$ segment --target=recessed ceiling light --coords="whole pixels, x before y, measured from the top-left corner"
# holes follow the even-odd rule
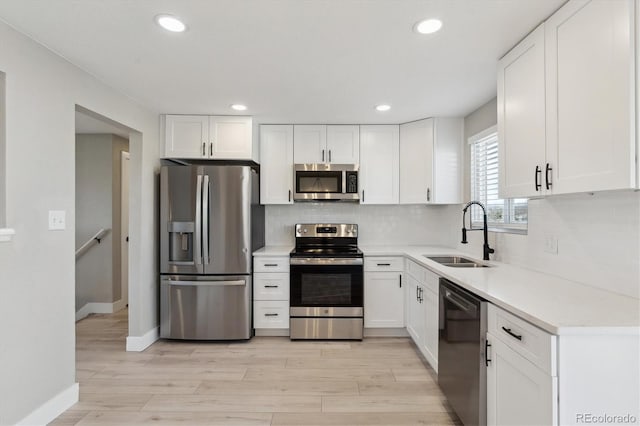
[[[156,22],[163,28],[169,31],[174,32],[182,32],[186,30],[186,25],[176,17],[171,15],[162,14],[155,17]]]
[[[415,24],[414,29],[417,32],[421,34],[429,34],[434,33],[441,29],[442,25],[442,21],[435,19],[428,19],[419,22]]]
[[[235,110],[238,111],[243,111],[247,110],[247,106],[242,104],[232,104],[230,107]]]
[[[390,105],[384,104],[380,104],[375,107],[376,110],[380,112],[384,112],[390,110]]]

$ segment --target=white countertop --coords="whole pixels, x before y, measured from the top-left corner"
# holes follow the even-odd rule
[[[276,256],[287,256],[287,258],[294,247],[289,245],[285,246],[277,246],[266,246],[259,249],[253,252],[253,256],[257,257]]]
[[[414,261],[498,306],[530,322],[552,334],[560,335],[583,334],[640,334],[640,300],[524,268],[493,261],[487,262],[492,268],[456,268],[448,267],[427,259],[424,255],[460,255],[480,261],[481,256],[469,256],[454,249],[432,246],[359,246],[366,256],[403,256]],[[254,252],[254,256],[288,256],[293,246],[266,246]]]
[[[461,255],[481,262],[481,256],[474,257],[449,248],[430,246],[400,246],[396,247],[380,246],[360,247],[366,256],[381,256],[402,255],[414,261],[498,306],[520,317],[553,334],[559,335],[580,334],[640,334],[640,300],[520,267],[493,261],[487,262],[493,267],[485,268],[456,268],[448,267],[427,259],[424,255]]]

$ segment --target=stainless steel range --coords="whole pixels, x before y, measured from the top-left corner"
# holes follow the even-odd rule
[[[363,253],[357,248],[358,227],[354,224],[296,224],[295,229],[296,246],[290,255],[290,339],[343,339],[362,340],[363,334]]]

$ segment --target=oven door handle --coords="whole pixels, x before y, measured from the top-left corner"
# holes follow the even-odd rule
[[[290,258],[290,265],[363,265],[363,258]]]

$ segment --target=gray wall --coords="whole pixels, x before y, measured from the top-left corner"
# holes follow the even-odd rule
[[[6,80],[5,73],[0,72],[0,229],[6,225],[6,172],[5,174],[6,166],[6,125],[5,98],[6,94],[5,89]]]
[[[156,329],[158,322],[157,235],[157,201],[156,174],[159,167],[159,123],[157,111],[150,111],[0,21],[0,71],[6,73],[7,226],[17,231],[12,241],[0,244],[0,328],[2,336],[0,351],[0,424],[15,424],[62,392],[72,392],[76,381],[75,359],[75,106],[79,105],[130,128],[131,176],[130,311],[129,336],[141,336]],[[66,230],[48,231],[48,210],[66,210]]]
[[[112,230],[104,238],[76,261],[76,312],[89,302],[112,303],[121,299],[120,247],[121,233],[120,199],[121,195],[121,151],[128,151],[128,141],[112,134],[78,134],[76,138],[76,250],[102,228]]]

